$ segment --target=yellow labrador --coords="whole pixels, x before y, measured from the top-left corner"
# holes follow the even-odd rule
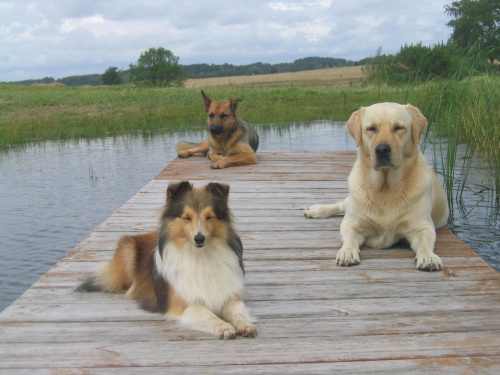
[[[401,239],[406,238],[416,255],[416,266],[418,270],[433,271],[442,269],[442,262],[434,252],[436,234],[435,230],[447,223],[449,212],[446,194],[436,175],[427,163],[419,148],[419,138],[427,125],[427,120],[416,107],[409,104],[380,103],[368,107],[364,107],[352,114],[346,125],[348,131],[355,140],[358,148],[358,157],[350,174],[348,182],[350,195],[342,202],[331,205],[314,205],[305,210],[305,216],[311,218],[326,218],[339,213],[345,213],[340,229],[343,244],[336,257],[336,263],[343,266],[360,264],[360,246],[365,245],[375,248],[388,248]]]

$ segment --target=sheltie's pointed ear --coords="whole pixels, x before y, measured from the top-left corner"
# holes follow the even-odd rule
[[[412,119],[412,131],[413,141],[418,144],[419,143],[419,139],[426,127],[428,122],[424,115],[420,111],[419,109],[415,107],[410,104],[407,104],[407,109]]]
[[[234,113],[235,113],[238,107],[238,103],[242,101],[242,99],[238,98],[234,98],[236,99],[229,99],[230,103],[230,110]]]
[[[193,186],[189,181],[183,181],[176,183],[172,183],[168,185],[166,196],[166,200],[167,204],[169,204],[174,200],[179,198],[189,191],[192,190]]]
[[[209,183],[206,187],[206,191],[210,193],[214,196],[226,200],[224,201],[228,201],[229,191],[230,187],[226,184],[214,183]]]
[[[212,102],[212,100],[205,94],[203,90],[201,90],[201,94],[202,94],[205,106],[205,110],[207,114],[208,113],[210,105]]]
[[[365,111],[365,110],[362,106],[362,108],[352,114],[348,121],[347,120],[346,126],[347,130],[351,136],[355,139],[356,145],[358,148],[361,142],[362,132],[362,117]]]

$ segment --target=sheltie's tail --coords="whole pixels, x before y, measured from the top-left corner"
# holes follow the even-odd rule
[[[103,263],[97,271],[75,289],[76,291],[85,292],[99,292],[122,293],[128,290],[132,283],[133,277],[136,270],[138,256],[138,252],[149,251],[156,247],[157,239],[157,232],[132,236],[125,236],[120,239],[117,245],[117,249],[112,259]]]
[[[186,150],[194,147],[197,146],[197,143],[187,142],[181,141],[183,142],[178,142],[175,147],[177,152],[185,151]]]
[[[101,292],[120,293],[124,292],[130,287],[132,280],[131,275],[128,271],[133,271],[132,266],[136,258],[136,244],[132,236],[124,236],[119,240],[116,251],[112,259],[103,263],[89,278],[76,288],[76,291],[85,292]]]

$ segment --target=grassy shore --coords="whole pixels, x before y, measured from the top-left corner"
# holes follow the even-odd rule
[[[487,158],[491,165],[497,192],[500,186],[500,76],[473,77],[464,81],[447,81],[397,86],[331,85],[331,76],[326,86],[290,86],[262,87],[257,81],[254,86],[240,85],[237,77],[232,77],[232,83],[224,86],[222,81],[216,80],[203,88],[212,99],[219,100],[231,97],[239,97],[243,99],[238,111],[240,116],[251,123],[260,124],[282,124],[320,119],[325,120],[346,121],[353,112],[361,107],[384,101],[411,103],[420,108],[429,120],[431,129],[436,130],[447,139],[447,154],[443,156],[447,175],[452,185],[455,177],[451,171],[457,163],[456,146],[459,142],[467,142],[471,152],[479,152]],[[93,138],[130,132],[156,130],[179,130],[205,125],[205,117],[199,87],[181,88],[142,88],[130,86],[108,87],[76,87],[28,86],[0,84],[0,149],[32,140],[55,138],[62,139]],[[304,82],[304,78],[297,74],[291,78],[287,76],[286,82]],[[316,79],[310,83],[318,84]]]
[[[314,120],[318,119],[344,121],[348,119],[351,113],[360,107],[383,101],[409,102],[420,108],[433,124],[439,124],[444,132],[450,129],[462,139],[471,140],[486,151],[499,149],[500,78],[496,77],[483,77],[464,82],[447,82],[402,86],[340,86],[236,87],[204,87],[206,93],[216,101],[231,97],[243,98],[238,114],[249,122],[267,124]],[[0,88],[0,148],[34,139],[56,138],[100,137],[111,134],[158,129],[175,130],[203,125],[205,121],[201,95],[198,88],[140,88],[129,86],[85,88],[76,87],[26,86],[2,84]]]

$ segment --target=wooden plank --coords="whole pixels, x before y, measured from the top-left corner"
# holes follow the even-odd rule
[[[318,317],[341,316],[345,317],[390,314],[413,316],[442,313],[452,316],[459,315],[465,311],[486,311],[490,313],[493,322],[498,324],[497,317],[500,311],[496,297],[492,294],[485,295],[431,296],[426,296],[425,291],[419,296],[403,298],[394,297],[378,298],[336,299],[332,300],[321,299],[317,300],[283,300],[271,301],[267,300],[247,301],[251,313],[259,319],[287,319],[308,316]],[[29,302],[19,301],[3,310],[0,323],[47,322],[57,321],[62,323],[84,321],[121,321],[166,320],[163,316],[143,311],[133,302],[126,300],[123,295],[113,295],[99,296],[95,294],[90,294],[81,297],[81,301],[87,303],[65,303],[64,298],[53,297],[54,301],[36,305]],[[73,293],[71,288],[67,288],[66,295]],[[311,290],[311,285],[306,287]]]
[[[96,366],[125,367],[130,366],[185,366],[188,359],[189,365],[226,365],[230,366],[275,363],[278,355],[282,363],[355,361],[426,358],[442,358],[460,356],[495,356],[500,348],[500,338],[497,331],[467,332],[413,335],[409,334],[406,338],[390,335],[363,336],[362,340],[355,336],[337,340],[327,337],[301,338],[301,345],[292,345],[289,339],[282,340],[261,338],[257,340],[235,340],[217,343],[218,350],[214,350],[214,345],[210,345],[208,341],[188,341],[180,340],[162,351],[162,355],[158,355],[158,343],[149,340],[123,343],[116,343],[109,339],[98,342],[82,342],[78,344],[78,353],[71,344],[47,343],[43,345],[36,343],[17,343],[0,344],[2,364],[3,368],[15,368],[21,363],[31,363],[36,367],[53,368],[57,362],[69,367],[80,367],[92,363]],[[189,359],[180,353],[190,353]],[[252,350],[248,350],[250,341]]]
[[[210,161],[203,157],[176,159],[96,229],[0,315],[0,374],[79,373],[100,374],[133,373],[246,373],[257,374],[280,373],[419,373],[499,373],[500,367],[500,274],[480,258],[448,229],[438,230],[436,250],[446,266],[442,272],[426,273],[414,269],[413,253],[404,242],[386,250],[362,248],[360,265],[353,267],[336,267],[334,259],[340,244],[339,226],[343,217],[320,220],[304,219],[303,209],[314,203],[329,203],[343,199],[347,194],[347,175],[356,157],[354,152],[284,151],[286,152],[258,152],[259,164],[218,171],[210,170]],[[76,293],[72,290],[101,262],[112,256],[118,238],[124,235],[156,230],[168,182],[187,178],[199,187],[209,181],[223,181],[231,185],[230,202],[245,249],[246,288],[244,297],[251,312],[257,317],[259,337],[222,342],[207,334],[189,329],[160,315],[146,312],[120,294]]]
[[[437,297],[489,295],[493,302],[500,302],[500,295],[497,299],[491,291],[499,287],[500,280],[464,280],[451,283],[447,283],[447,288],[443,290],[443,280],[433,281],[421,281],[400,283],[396,285],[392,283],[374,283],[368,287],[365,280],[357,280],[341,288],[334,288],[332,284],[326,283],[314,286],[301,284],[273,284],[268,279],[261,282],[249,283],[244,295],[245,301],[277,301],[286,300],[291,301],[330,300],[334,301],[338,300],[361,299],[368,295],[372,298],[385,298],[389,295],[393,298],[408,299],[413,300],[415,296],[424,293],[428,297]],[[85,303],[88,296],[80,296],[67,291],[57,297],[51,289],[43,288],[38,293],[31,296],[24,294],[19,301],[26,305],[35,305],[40,308],[46,305],[51,305],[55,302],[59,301],[76,304]],[[90,296],[94,298],[107,302],[106,298],[101,296]],[[303,287],[298,289],[299,285]]]
[[[464,311],[451,317],[446,313],[431,313],[424,315],[407,315],[395,314],[350,316],[347,320],[346,316],[309,316],[294,318],[288,318],[286,324],[280,319],[264,318],[259,320],[261,327],[258,338],[279,338],[284,339],[308,337],[336,337],[340,340],[342,336],[392,335],[423,334],[428,333],[451,332],[487,331],[498,330],[498,325],[491,320],[491,311]],[[104,341],[113,336],[113,342],[130,342],[139,337],[148,337],[150,341],[165,342],[183,340],[213,340],[210,336],[182,326],[172,321],[160,319],[161,320],[125,321],[77,321],[67,322],[63,325],[58,322],[42,322],[0,323],[4,343],[42,343],[46,342],[65,343],[93,342],[97,339]]]
[[[454,357],[399,360],[383,360],[348,362],[320,362],[312,363],[296,362],[289,364],[285,363],[245,366],[213,366],[192,366],[188,364],[181,366],[168,366],[168,375],[183,375],[187,373],[200,374],[254,374],[258,375],[265,374],[286,374],[299,375],[308,374],[313,375],[334,374],[366,374],[385,375],[390,373],[415,375],[456,374],[489,374],[498,375],[498,362],[500,358],[496,356],[466,357],[456,356]],[[99,367],[79,367],[77,373],[88,374],[113,375],[122,375],[124,371],[123,367]],[[126,374],[149,374],[154,375],[159,374],[164,375],[166,371],[164,367],[144,367],[130,366],[126,368]],[[4,370],[0,370],[0,374],[11,375],[32,375],[47,374],[47,369],[19,368]],[[63,367],[57,369],[57,374],[75,374],[75,368]]]
[[[400,360],[384,360],[349,362],[320,362],[312,363],[296,362],[289,364],[285,363],[245,366],[213,366],[192,366],[188,364],[181,366],[168,366],[168,375],[183,375],[187,373],[200,374],[254,374],[258,375],[265,374],[320,375],[327,374],[380,374],[385,375],[391,373],[415,375],[456,374],[489,374],[498,375],[498,362],[500,358],[496,356],[466,357],[455,356],[455,357]],[[99,367],[80,367],[77,373],[88,374],[113,375],[122,375],[124,371],[123,367]],[[154,375],[159,374],[164,375],[166,371],[164,367],[144,367],[130,366],[126,368],[126,374],[149,374]],[[11,375],[32,375],[47,374],[47,369],[17,368],[3,371],[0,368],[0,374]],[[57,369],[57,374],[75,374],[75,368],[63,367]]]

